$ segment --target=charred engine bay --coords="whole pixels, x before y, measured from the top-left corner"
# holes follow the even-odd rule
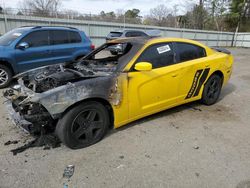
[[[41,93],[49,90],[66,84],[69,82],[73,83],[82,80],[89,79],[101,76],[106,76],[111,74],[115,70],[117,63],[116,61],[107,61],[107,62],[92,60],[85,60],[81,62],[74,62],[62,64],[58,66],[51,66],[42,71],[40,71],[34,74],[29,74],[23,77],[23,79],[25,86],[34,91],[34,92]]]

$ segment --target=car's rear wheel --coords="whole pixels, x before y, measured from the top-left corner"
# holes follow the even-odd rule
[[[222,84],[222,79],[219,75],[215,74],[209,78],[204,87],[204,88],[201,101],[202,103],[207,105],[211,105],[217,102],[218,99],[220,95]]]
[[[0,89],[7,87],[10,83],[12,79],[12,75],[13,76],[12,72],[8,67],[4,65],[0,65]]]
[[[105,135],[108,129],[110,122],[108,111],[105,106],[100,103],[92,101],[88,101],[80,104],[69,110],[58,122],[56,128],[56,133],[60,140],[68,147],[72,149],[78,149],[86,147],[94,144],[102,139]]]

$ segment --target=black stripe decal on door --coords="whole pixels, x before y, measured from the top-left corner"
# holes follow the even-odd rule
[[[208,69],[205,69],[199,81],[199,84],[195,92],[194,97],[199,95],[200,90],[202,86],[206,80],[210,70],[210,68],[206,68]]]
[[[192,85],[185,99],[188,99],[192,97],[193,93],[194,93],[196,88],[198,84],[198,82],[201,76],[201,74],[203,70],[203,69],[199,70],[195,73],[195,74]]]

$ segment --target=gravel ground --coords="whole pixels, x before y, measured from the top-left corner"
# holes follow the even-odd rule
[[[20,188],[41,187],[62,188],[65,182],[69,188],[102,187],[114,188],[121,187],[176,187],[200,188],[204,187],[223,188],[245,188],[250,187],[250,138],[250,66],[249,62],[250,56],[250,49],[230,49],[235,56],[234,72],[229,84],[223,88],[221,97],[218,103],[212,106],[204,106],[198,103],[194,103],[174,108],[143,119],[112,132],[102,141],[95,145],[81,150],[70,150],[64,146],[46,151],[41,148],[33,148],[17,155],[13,156],[10,150],[22,145],[31,138],[14,125],[9,119],[4,104],[0,105],[0,188]],[[75,164],[75,172],[69,181],[61,176],[66,166]],[[10,140],[21,140],[18,144],[5,146],[4,143]],[[0,103],[4,102],[4,98],[0,98]]]

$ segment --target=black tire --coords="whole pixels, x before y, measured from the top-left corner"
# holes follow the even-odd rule
[[[203,90],[201,102],[206,105],[212,105],[216,103],[219,98],[221,91],[223,79],[218,75],[215,74],[211,76],[206,83]]]
[[[4,88],[8,86],[9,86],[10,83],[12,79],[13,75],[12,71],[7,67],[8,66],[2,65],[0,63],[0,89]]]
[[[102,139],[105,135],[108,129],[110,122],[108,111],[105,106],[100,103],[92,101],[88,101],[80,104],[69,110],[58,122],[56,128],[56,133],[58,137],[61,141],[63,143],[68,147],[72,149],[78,149],[82,148],[87,147],[96,143]]]

